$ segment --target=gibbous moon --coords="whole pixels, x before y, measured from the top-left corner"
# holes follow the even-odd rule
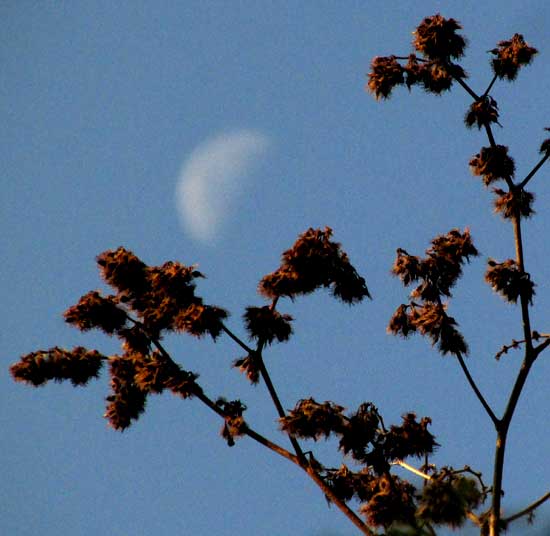
[[[268,138],[259,132],[250,130],[239,130],[210,138],[195,148],[183,164],[179,177],[176,190],[176,204],[183,226],[192,237],[203,242],[211,242],[219,235],[225,222],[231,215],[239,196],[243,191],[246,179],[253,167],[264,154],[269,144]]]

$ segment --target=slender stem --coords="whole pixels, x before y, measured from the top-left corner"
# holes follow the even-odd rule
[[[483,93],[482,97],[486,97],[489,93],[492,88],[492,87],[497,79],[497,75],[494,75],[492,79],[484,93]]]
[[[534,347],[534,351],[535,357],[539,357],[537,356],[546,348],[550,345],[550,339],[546,339],[546,340],[535,348]]]
[[[261,375],[269,392],[280,418],[286,417],[286,414],[275,389],[262,357],[261,352],[255,352],[255,358],[259,365]],[[292,435],[288,435],[289,439],[298,457],[302,463],[307,464],[304,454],[297,440]]]
[[[537,172],[542,166],[550,156],[550,152],[547,152],[523,180],[519,183],[518,188],[521,189],[524,187]]]
[[[221,323],[221,327],[224,332],[233,340],[243,349],[248,353],[250,354],[254,354],[254,350],[247,345],[238,337],[231,331],[224,325],[226,324]]]
[[[550,498],[550,492],[548,492],[537,500],[527,507],[519,512],[503,520],[508,523],[529,514],[539,506],[541,505]]]
[[[451,69],[451,73],[453,77],[465,90],[474,100],[478,101],[480,98],[469,86],[462,78],[457,76],[452,74],[452,70]]]
[[[496,416],[492,409],[489,405],[477,386],[471,375],[469,371],[462,355],[459,351],[456,354],[460,365],[472,389],[481,403],[488,415],[496,426],[498,426],[499,420]]]

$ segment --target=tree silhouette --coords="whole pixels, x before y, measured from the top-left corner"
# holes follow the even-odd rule
[[[268,305],[247,307],[242,319],[250,343],[227,326],[227,311],[207,303],[197,293],[197,284],[203,275],[193,267],[170,261],[160,266],[150,266],[123,247],[101,253],[96,259],[103,280],[113,288],[113,295],[90,291],[64,313],[66,322],[83,331],[96,329],[121,340],[121,354],[108,356],[80,346],[69,350],[58,347],[31,352],[10,367],[14,380],[40,386],[49,381],[69,381],[79,387],[98,377],[106,363],[112,392],[107,396],[106,418],[115,430],[125,430],[144,413],[148,396],[168,391],[184,399],[198,399],[221,418],[221,435],[230,447],[245,435],[296,465],[316,483],[329,502],[337,506],[364,535],[434,535],[438,526],[462,527],[467,521],[478,527],[481,535],[499,536],[513,521],[529,516],[550,497],[549,492],[514,514],[502,514],[503,472],[508,431],[526,381],[537,358],[550,344],[550,334],[532,328],[530,314],[536,287],[525,267],[521,221],[533,215],[534,195],[525,188],[550,156],[550,138],[541,142],[541,158],[522,180],[515,180],[515,164],[507,147],[496,143],[492,127],[499,119],[498,104],[489,92],[498,80],[515,81],[520,69],[530,63],[537,51],[518,34],[491,49],[493,79],[480,95],[467,84],[467,74],[458,63],[466,47],[459,22],[436,15],[424,19],[414,33],[414,54],[377,57],[373,59],[367,88],[378,99],[387,99],[397,86],[420,86],[425,92],[439,94],[458,84],[473,99],[464,119],[466,127],[484,129],[489,143],[470,159],[470,169],[494,194],[494,211],[511,224],[515,243],[515,258],[488,261],[484,280],[506,301],[520,306],[523,339],[504,343],[496,358],[513,349],[523,350],[523,360],[503,413],[490,406],[467,367],[468,345],[454,318],[448,314],[449,299],[466,263],[478,254],[469,230],[453,229],[434,238],[422,257],[398,248],[392,271],[411,292],[406,302],[398,306],[388,325],[388,332],[405,338],[415,333],[425,336],[441,355],[454,357],[497,435],[491,484],[474,467],[436,467],[429,458],[439,445],[430,431],[431,418],[406,412],[398,424],[387,425],[376,405],[369,400],[350,413],[333,401],[320,402],[310,397],[299,400],[291,411],[285,411],[267,368],[264,355],[270,345],[287,341],[293,334],[292,316],[277,309],[283,304],[324,288],[339,300],[351,306],[371,297],[364,278],[356,271],[340,244],[333,240],[331,228],[306,230],[282,256],[281,265],[260,280],[258,289]],[[215,339],[222,336],[230,337],[244,354],[233,363],[254,385],[263,381],[279,416],[279,429],[289,439],[289,449],[258,433],[245,418],[246,406],[242,401],[210,396],[199,383],[199,375],[182,367],[163,345],[163,336],[174,332]],[[334,437],[344,460],[351,459],[360,469],[328,467],[299,442]],[[396,465],[423,479],[421,488],[394,473]]]

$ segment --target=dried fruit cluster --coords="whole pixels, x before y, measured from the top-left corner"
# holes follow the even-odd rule
[[[457,354],[467,354],[468,348],[463,336],[456,328],[457,322],[446,313],[447,306],[442,301],[442,297],[452,297],[451,289],[462,274],[462,265],[472,256],[478,255],[467,229],[462,233],[456,228],[446,234],[436,237],[432,242],[432,246],[426,252],[426,257],[422,258],[408,254],[404,249],[398,249],[392,272],[399,277],[405,286],[415,283],[421,282],[410,294],[411,302],[399,306],[390,321],[388,332],[406,337],[410,334],[417,331],[429,337],[433,345],[438,344],[439,351],[444,355],[448,353]]]

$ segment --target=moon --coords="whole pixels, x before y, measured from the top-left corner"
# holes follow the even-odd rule
[[[269,145],[268,137],[258,131],[242,129],[233,132],[219,134],[208,139],[196,147],[183,163],[177,183],[176,192],[176,203],[179,216],[184,229],[196,240],[206,243],[214,241],[220,234],[225,223],[236,206],[239,196],[244,190],[246,179],[265,153]]]

